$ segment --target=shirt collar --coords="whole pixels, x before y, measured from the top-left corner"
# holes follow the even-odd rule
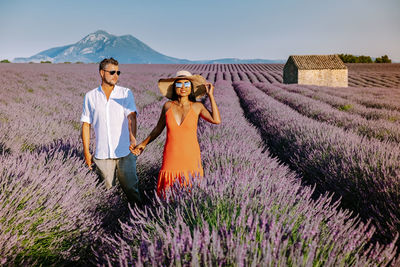
[[[112,96],[119,87],[118,85],[115,85],[114,88],[111,93],[110,96],[111,98],[111,94]],[[103,90],[102,89],[101,85],[99,85],[98,89],[97,87],[98,92],[104,94]]]

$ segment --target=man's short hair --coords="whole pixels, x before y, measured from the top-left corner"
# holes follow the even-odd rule
[[[110,64],[115,65],[119,66],[118,65],[118,61],[111,57],[112,58],[106,58],[101,61],[99,65],[99,71],[101,70],[105,70],[106,65]]]

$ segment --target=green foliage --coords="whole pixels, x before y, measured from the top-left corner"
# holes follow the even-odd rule
[[[39,63],[53,63],[50,61],[42,61]]]
[[[74,232],[68,232],[64,231],[56,232],[57,231],[41,235],[38,232],[38,236],[34,240],[33,245],[27,247],[23,250],[17,254],[16,261],[18,265],[22,266],[24,262],[35,262],[37,266],[56,266],[62,264],[72,264],[69,266],[73,266],[73,260],[69,261],[62,257],[62,253],[70,249],[73,244],[73,240],[78,238],[78,233]],[[72,238],[63,240],[59,245],[59,247],[54,247],[53,242],[60,239],[68,234]]]
[[[23,152],[27,151],[32,152],[36,149],[37,149],[37,146],[35,144],[31,143],[27,142],[29,141],[24,141],[22,145],[21,146],[20,151]]]
[[[384,56],[376,58],[375,61],[375,63],[390,63],[392,62],[387,55],[384,55]]]
[[[352,109],[354,107],[350,104],[348,104],[344,105],[339,106],[339,108],[338,109],[342,111],[347,111]]]
[[[366,56],[362,55],[360,56],[356,56],[349,54],[340,54],[338,55],[344,63],[373,63],[373,62],[370,56]]]
[[[366,56],[362,55],[358,57],[358,62],[361,63],[373,63],[373,62],[370,56]]]
[[[338,54],[338,55],[344,63],[391,63],[391,59],[386,55],[376,58],[375,61],[372,60],[370,56],[365,56],[363,55],[359,56],[355,56],[351,54]]]
[[[5,60],[1,60],[0,63],[12,63],[7,59],[3,59]]]
[[[81,130],[81,124],[79,122],[75,121],[70,121],[70,122],[74,129],[78,131]]]
[[[152,91],[148,90],[144,92],[146,93],[146,94],[154,98],[158,101],[161,101],[164,97]]]

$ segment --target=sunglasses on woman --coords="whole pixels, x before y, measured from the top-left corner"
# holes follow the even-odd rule
[[[184,86],[185,88],[189,88],[191,87],[191,83],[189,82],[183,82],[185,83],[180,82],[176,82],[175,85],[176,88],[182,88]]]
[[[109,72],[111,76],[112,75],[117,74],[119,76],[121,73],[121,71],[113,71],[115,70],[112,71],[104,70],[105,72]]]

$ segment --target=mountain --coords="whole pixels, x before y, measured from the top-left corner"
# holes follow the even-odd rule
[[[107,57],[112,57],[116,59],[121,63],[154,64],[179,64],[202,63],[208,64],[215,63],[282,63],[282,61],[252,59],[250,60],[244,60],[232,58],[211,60],[193,61],[166,56],[154,50],[147,45],[131,35],[116,36],[108,33],[102,30],[99,30],[86,36],[75,44],[68,45],[49,49],[41,52],[31,57],[25,58],[16,58],[12,61],[16,63],[50,61],[54,63],[73,62],[96,63]]]
[[[24,62],[31,62],[50,61],[54,63],[71,62],[82,62],[87,63],[98,62],[107,57],[113,57],[121,63],[140,63],[144,64],[149,63],[189,63],[189,60],[184,60],[166,56],[152,49],[141,41],[130,35],[116,36],[100,30],[86,36],[81,40],[74,44],[60,47],[52,48],[41,52],[31,57],[25,58],[16,58],[12,61],[17,63]]]

